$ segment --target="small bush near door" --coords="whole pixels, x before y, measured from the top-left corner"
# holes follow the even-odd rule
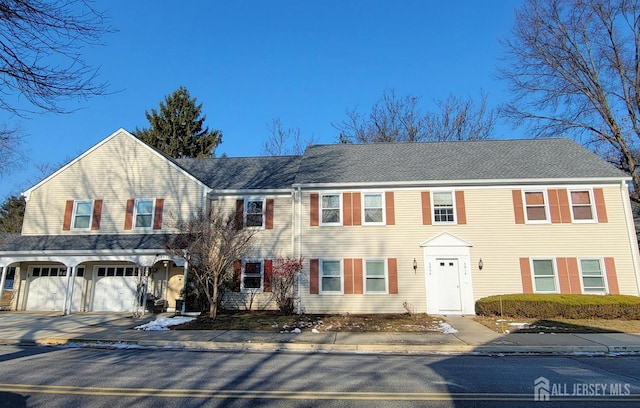
[[[502,316],[536,318],[554,318],[561,317],[569,319],[613,319],[640,320],[640,297],[623,295],[576,295],[554,294],[509,294],[486,297],[478,300],[475,307],[477,315],[488,316]]]

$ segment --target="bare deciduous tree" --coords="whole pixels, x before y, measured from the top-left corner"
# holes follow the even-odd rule
[[[298,128],[289,128],[285,129],[282,124],[280,118],[275,118],[266,126],[270,135],[268,139],[264,142],[263,149],[264,154],[268,156],[274,156],[293,155],[298,156],[303,154],[306,147],[314,143],[313,138],[310,138],[304,141],[302,139],[301,130]]]
[[[636,0],[528,0],[516,13],[516,22],[509,37],[503,41],[507,55],[507,64],[500,69],[500,77],[508,82],[514,98],[500,110],[517,125],[526,124],[534,137],[559,136],[571,135],[631,175],[634,187],[631,198],[640,203],[640,174],[638,170],[638,155],[640,131],[640,6]]]
[[[19,130],[7,128],[6,126],[0,126],[0,177],[4,176],[14,170],[20,164],[23,159],[22,146],[22,134]]]
[[[470,98],[465,100],[451,95],[445,100],[434,101],[441,111],[422,113],[419,106],[420,98],[415,96],[398,97],[393,90],[384,92],[382,97],[375,103],[368,114],[362,114],[356,108],[346,111],[347,118],[341,122],[332,124],[340,133],[339,141],[343,143],[382,143],[486,139],[491,136],[497,115],[495,111],[487,109],[485,95],[483,93],[480,105],[477,110],[474,100]]]
[[[174,226],[180,233],[174,236],[166,242],[166,249],[173,255],[179,257],[186,257],[189,263],[189,269],[201,290],[206,295],[209,306],[209,317],[215,319],[217,315],[219,294],[221,287],[233,279],[233,264],[247,253],[256,230],[238,228],[236,214],[225,214],[218,208],[207,211],[203,210],[196,211],[188,220],[177,220],[173,222]]]
[[[106,90],[105,83],[97,83],[97,69],[83,60],[81,53],[83,46],[99,46],[101,35],[112,31],[105,23],[105,17],[86,0],[45,1],[41,0],[12,0],[0,2],[0,109],[21,115],[32,110],[20,106],[16,103],[18,95],[24,98],[38,111],[67,112],[60,104],[66,100],[104,94]]]

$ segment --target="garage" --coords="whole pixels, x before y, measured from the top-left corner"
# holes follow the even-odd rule
[[[137,298],[137,289],[139,281],[139,272],[138,268],[131,266],[99,266],[94,269],[94,279],[92,311],[106,311],[113,312],[132,311],[135,309]]]
[[[26,304],[26,310],[37,311],[62,311],[64,307],[65,296],[67,280],[67,268],[62,266],[39,266],[32,267],[28,275],[28,292]],[[84,268],[78,268],[73,293],[72,311],[76,311],[80,310],[81,299],[82,295],[82,283],[84,279]]]

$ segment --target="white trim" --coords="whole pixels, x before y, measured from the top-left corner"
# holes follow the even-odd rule
[[[636,280],[636,295],[640,295],[640,267],[638,259],[640,255],[635,226],[631,210],[631,201],[629,195],[629,186],[624,182],[620,182],[620,190],[622,205],[625,217],[627,228],[629,249],[632,256],[633,269]]]
[[[90,231],[92,226],[93,220],[93,216],[95,205],[95,200],[89,199],[82,199],[80,200],[74,200],[71,218],[71,222],[70,229],[72,231]],[[75,228],[75,224],[77,213],[77,206],[82,203],[90,203],[91,207],[89,215],[89,222],[87,228]]]
[[[318,272],[318,293],[321,295],[344,295],[344,263],[342,258],[325,258],[319,259]],[[323,285],[322,283],[324,262],[339,262],[340,272],[340,291],[323,291]]]
[[[589,294],[602,295],[609,294],[608,279],[608,275],[606,270],[606,266],[603,257],[578,257],[577,259],[580,281],[581,294]],[[599,262],[600,267],[601,275],[604,285],[604,292],[601,293],[597,292],[586,292],[584,288],[582,261],[594,261],[594,260]]]
[[[263,259],[247,258],[249,259],[243,259],[242,262],[240,281],[240,293],[264,293],[264,268],[265,260]],[[260,273],[259,271],[260,279],[260,288],[245,288],[244,283],[245,273],[246,273],[245,269],[247,263],[258,263],[260,266]]]
[[[343,192],[318,192],[319,198],[318,206],[319,214],[319,226],[343,226]],[[323,196],[333,196],[336,195],[339,199],[338,212],[339,222],[323,222],[323,211],[322,200]]]
[[[363,283],[363,294],[368,295],[385,295],[389,294],[389,286],[388,263],[388,258],[364,258],[363,261]],[[384,291],[373,291],[369,292],[366,285],[367,279],[367,262],[381,262],[383,265],[383,274],[385,285]]]
[[[375,226],[386,225],[386,202],[385,193],[380,191],[361,191],[360,194],[362,198],[361,209],[361,226]],[[367,222],[366,219],[365,195],[371,195],[369,196],[377,195],[381,195],[381,202],[382,222]]]
[[[293,186],[292,188],[280,189],[209,189],[207,194],[210,196],[235,196],[256,195],[260,195],[264,196],[271,195],[287,195],[293,192],[294,190]]]
[[[569,205],[572,223],[581,224],[594,224],[600,222],[597,218],[596,208],[595,206],[593,190],[591,187],[585,187],[583,188],[568,188],[567,191]],[[590,202],[589,206],[591,211],[592,218],[583,220],[581,219],[575,219],[574,214],[574,205],[572,201],[571,192],[583,192],[585,191],[588,193]],[[578,205],[581,206],[586,207],[586,205]]]
[[[450,189],[431,189],[429,194],[431,210],[432,225],[458,225],[458,218],[456,202],[456,190]],[[453,217],[453,221],[436,221],[436,216],[435,212],[436,208],[434,202],[435,197],[435,193],[449,193],[451,196],[452,207]],[[441,208],[446,208],[444,207],[438,207]]]
[[[561,293],[561,290],[559,282],[557,263],[556,257],[534,256],[536,257],[529,257],[529,260],[531,272],[531,276],[533,293],[548,294],[552,294]],[[550,261],[553,269],[553,274],[555,290],[553,291],[539,291],[536,289],[534,261]]]
[[[254,195],[255,196],[245,196],[241,199],[243,199],[243,228],[247,229],[256,230],[262,230],[266,229],[266,215],[267,197]],[[262,201],[262,224],[259,226],[247,226],[248,204],[249,201],[253,201],[255,202]]]
[[[134,201],[134,205],[132,219],[132,230],[137,231],[145,231],[152,230],[154,226],[155,216],[156,198],[135,198]],[[151,201],[152,205],[151,214],[151,221],[149,227],[140,227],[136,226],[137,222],[138,212],[138,203],[142,202],[144,201]]]
[[[524,215],[526,224],[551,224],[551,221],[549,207],[550,207],[548,195],[548,189],[522,189],[521,191]],[[540,191],[543,195],[544,202],[545,220],[529,220],[528,217],[526,198],[526,193],[536,193]]]
[[[119,135],[123,135],[127,136],[131,139],[140,144],[146,149],[153,154],[167,162],[167,164],[207,190],[209,187],[196,178],[153,148],[140,140],[124,129],[120,128],[110,135],[62,167],[61,168],[22,193],[26,200],[29,200],[31,192],[38,188],[50,180],[88,155]]]

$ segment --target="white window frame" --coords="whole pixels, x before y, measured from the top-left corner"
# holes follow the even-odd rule
[[[155,214],[155,208],[156,200],[148,198],[142,198],[140,199],[135,199],[134,203],[134,207],[132,223],[133,229],[138,230],[149,230],[153,229]],[[151,201],[152,205],[151,210],[150,226],[137,226],[138,212],[138,204],[145,201]],[[140,215],[146,215],[145,213]]]
[[[94,207],[95,203],[94,200],[74,200],[72,216],[71,221],[71,230],[81,231],[85,231],[90,230],[93,222],[93,217]],[[91,208],[89,215],[89,222],[87,227],[76,227],[76,218],[79,216],[86,216],[84,215],[77,215],[77,209],[79,204],[86,204],[89,203]]]
[[[376,191],[374,192],[361,192],[362,202],[362,225],[386,225],[386,210],[385,193]],[[365,205],[366,200],[364,199],[367,195],[371,196],[375,195],[379,195],[381,198],[381,206],[380,208],[382,216],[382,220],[379,222],[370,222],[366,221],[366,212],[367,208]],[[377,209],[377,207],[373,207],[370,209]]]
[[[431,205],[431,214],[434,225],[453,225],[457,224],[458,219],[457,215],[456,202],[456,197],[455,190],[432,190],[430,195]],[[452,202],[453,217],[453,221],[436,221],[435,193],[447,193],[451,194]]]
[[[522,196],[523,210],[525,218],[525,222],[528,224],[551,224],[549,205],[548,193],[546,189],[529,189],[522,191]],[[529,220],[527,209],[526,193],[542,193],[544,201],[545,220]]]
[[[530,258],[531,277],[532,281],[533,293],[540,293],[544,294],[549,293],[560,293],[560,289],[558,273],[557,265],[555,257],[536,257],[534,258]],[[536,285],[536,277],[535,272],[534,261],[551,261],[553,272],[554,285],[555,289],[554,291],[541,291],[537,290]]]
[[[241,279],[241,283],[240,288],[242,293],[262,293],[264,289],[264,259],[243,259],[242,262]],[[247,276],[246,271],[246,263],[253,264],[260,264],[260,273],[259,271],[260,279],[260,288],[245,288],[245,277],[257,277],[256,274],[252,274],[249,276]]]
[[[328,258],[326,259],[321,259],[319,263],[318,279],[319,281],[319,294],[330,295],[344,295],[344,265],[342,259],[336,259]],[[323,279],[324,263],[326,262],[338,262],[340,271],[340,291],[323,291]]]
[[[594,197],[592,189],[588,188],[573,188],[568,190],[568,197],[570,209],[571,217],[573,223],[597,223],[597,217],[595,205],[594,201]],[[590,202],[589,206],[591,211],[592,219],[576,219],[574,216],[574,205],[572,199],[572,192],[588,192]],[[586,207],[586,205],[582,204],[578,204],[578,206]]]
[[[336,192],[327,192],[319,194],[319,211],[320,225],[325,226],[341,226],[343,221],[342,218],[343,218],[342,214],[343,208],[343,194]],[[337,195],[339,199],[338,216],[339,220],[336,222],[324,222],[323,217],[323,196],[335,196]]]
[[[363,259],[363,289],[365,294],[376,295],[389,294],[389,285],[388,270],[387,263],[388,265],[387,259],[373,258],[369,259]],[[367,283],[367,262],[380,262],[383,264],[385,287],[384,291],[368,291],[366,283]],[[380,277],[375,279],[381,279]]]
[[[605,267],[604,259],[600,257],[582,257],[578,259],[578,263],[580,278],[581,289],[581,293],[584,294],[605,295],[609,293],[608,283],[607,278],[607,273]],[[584,286],[582,261],[598,261],[600,266],[601,275],[603,282],[603,292],[586,292]]]
[[[266,222],[266,198],[264,197],[252,196],[254,197],[244,197],[244,201],[243,218],[244,227],[248,229],[264,229]],[[247,218],[249,214],[248,209],[250,200],[252,202],[262,202],[262,224],[258,226],[259,225],[253,226],[249,226],[247,223]]]

